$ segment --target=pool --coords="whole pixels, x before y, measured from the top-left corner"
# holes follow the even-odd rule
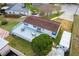
[[[37,35],[38,37],[41,33],[42,35],[42,33],[35,30],[31,28],[27,27],[26,26],[24,30],[22,30],[24,26],[24,24],[20,24],[19,26],[12,30],[11,34],[12,32],[12,34],[20,37],[31,42],[33,38],[34,39]]]

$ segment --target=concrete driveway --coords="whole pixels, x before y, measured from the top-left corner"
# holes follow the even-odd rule
[[[61,7],[61,11],[65,12],[59,17],[59,18],[71,21],[73,21],[74,16],[73,16],[75,13],[79,5],[73,4],[62,4]]]

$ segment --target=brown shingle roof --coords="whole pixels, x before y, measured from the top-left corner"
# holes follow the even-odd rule
[[[37,26],[38,26],[52,31],[57,32],[58,28],[59,30],[60,23],[58,22],[45,19],[44,19],[40,17],[32,16],[30,16],[28,17],[23,21]]]

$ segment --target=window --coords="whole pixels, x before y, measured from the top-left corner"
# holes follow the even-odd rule
[[[15,12],[12,13],[15,14]]]
[[[38,26],[37,31],[41,31],[41,28],[39,27]]]
[[[56,32],[52,32],[52,35],[56,35]]]
[[[24,25],[28,26],[28,23],[24,23]]]
[[[11,12],[8,13],[11,14]]]
[[[37,26],[33,25],[34,28],[37,28],[35,27]]]

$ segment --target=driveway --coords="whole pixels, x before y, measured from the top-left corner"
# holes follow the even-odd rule
[[[61,11],[65,12],[59,17],[59,18],[71,21],[73,21],[74,16],[73,18],[73,16],[75,13],[77,9],[77,8],[79,5],[73,4],[62,4],[61,7]]]

